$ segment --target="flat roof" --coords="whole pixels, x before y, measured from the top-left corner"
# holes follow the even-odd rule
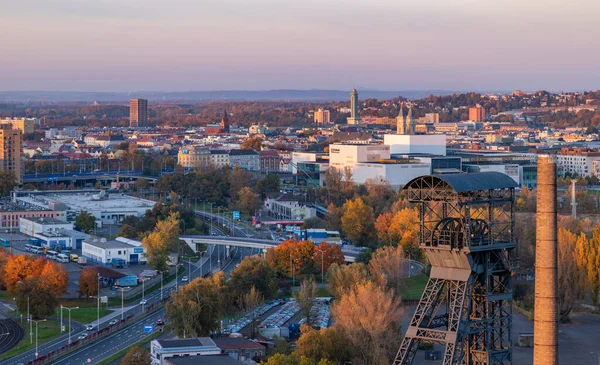
[[[70,210],[83,211],[108,210],[112,211],[116,210],[139,209],[152,209],[156,203],[152,201],[129,196],[118,193],[108,193],[108,199],[102,200],[93,200],[93,195],[99,194],[99,190],[95,193],[89,192],[74,191],[70,194],[60,193],[38,194],[26,196],[20,196],[16,199],[27,203],[48,208],[50,201],[56,201],[64,203]]]
[[[51,217],[24,217],[20,219],[23,220],[27,220],[36,223],[48,225],[57,224],[71,224],[71,223],[58,219]]]
[[[105,242],[101,241],[106,239],[97,238],[93,238],[95,239],[86,239],[82,242],[92,246],[97,247],[103,249],[114,249],[123,248],[127,249],[132,247],[134,247],[130,245],[119,241],[113,240],[106,240]]]
[[[168,363],[166,364],[179,365],[239,365],[244,363],[237,360],[226,355],[200,355],[196,356],[176,357],[169,357],[164,360]]]
[[[215,342],[211,338],[207,337],[197,337],[199,338],[175,339],[165,339],[155,340],[160,344],[162,348],[181,348],[190,347],[207,346],[216,347]]]

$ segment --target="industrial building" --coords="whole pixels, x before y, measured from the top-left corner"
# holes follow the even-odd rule
[[[221,350],[210,337],[200,337],[199,338],[177,339],[156,339],[151,341],[151,351],[152,365],[166,365],[168,358],[185,357],[211,355],[221,355]]]
[[[24,217],[20,219],[19,228],[20,232],[35,239],[40,243],[41,247],[60,248],[61,250],[68,249],[80,249],[83,240],[89,238],[88,234],[74,230],[73,223],[68,222],[54,218],[48,217]]]
[[[65,211],[65,215],[61,215],[60,219],[65,219],[70,222],[74,221],[77,215],[85,211],[95,216],[98,224],[112,224],[120,222],[127,216],[143,217],[146,211],[153,208],[156,203],[152,201],[116,193],[111,195],[102,190],[93,189],[85,190],[71,191],[67,190],[53,191],[17,191],[13,192],[13,202],[21,205],[30,209],[51,210]]]
[[[141,242],[137,241],[120,238],[113,240],[107,240],[104,238],[93,237],[82,241],[82,255],[92,261],[101,264],[108,265],[112,264],[115,260],[121,260],[128,265],[145,264],[146,260]]]

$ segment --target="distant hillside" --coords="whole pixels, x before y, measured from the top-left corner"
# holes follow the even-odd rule
[[[0,91],[0,103],[23,102],[51,102],[126,102],[131,98],[138,97],[147,98],[150,102],[189,101],[216,101],[220,100],[253,101],[269,101],[278,100],[301,101],[340,101],[349,99],[349,91],[335,90],[275,90],[255,91],[233,90],[211,91],[168,92],[144,91],[128,93],[106,92],[49,91]],[[410,99],[418,99],[432,94],[437,95],[449,95],[455,91],[439,90],[417,90],[387,91],[359,89],[359,99],[373,98],[380,99],[390,99],[400,96]]]

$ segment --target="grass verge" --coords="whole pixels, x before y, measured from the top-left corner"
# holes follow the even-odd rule
[[[419,274],[409,277],[411,278],[406,278],[405,283],[405,289],[401,293],[401,298],[404,300],[418,300],[420,299],[428,280],[427,276],[423,274]]]
[[[39,322],[38,327],[38,346],[43,344],[61,335],[60,330],[60,323],[55,321],[46,321],[44,322]],[[14,356],[31,349],[35,348],[35,339],[36,327],[34,323],[33,328],[33,343],[30,343],[29,332],[29,327],[24,327],[24,324],[16,322],[25,329],[25,335],[18,345],[12,349],[0,355],[0,359],[5,359]],[[64,326],[68,329],[67,325]]]
[[[129,350],[131,348],[135,346],[140,346],[151,341],[156,338],[162,334],[161,332],[154,332],[149,336],[134,344],[125,349],[122,350],[112,355],[104,360],[97,363],[97,365],[107,365],[119,359],[124,356]]]
[[[97,308],[93,308],[89,307],[90,308],[82,308],[76,309],[71,311],[71,320],[81,323],[90,323],[97,320],[98,314]],[[109,314],[113,311],[112,310],[108,310],[100,307],[100,318]],[[63,319],[68,317],[68,314],[69,313],[63,313]],[[65,318],[65,314],[67,315]]]

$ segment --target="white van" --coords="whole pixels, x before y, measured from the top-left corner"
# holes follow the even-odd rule
[[[66,255],[61,253],[56,256],[56,259],[58,262],[67,263],[69,262],[69,256]]]
[[[49,259],[55,260],[57,258],[58,252],[52,250],[48,250],[46,253],[46,258]]]

